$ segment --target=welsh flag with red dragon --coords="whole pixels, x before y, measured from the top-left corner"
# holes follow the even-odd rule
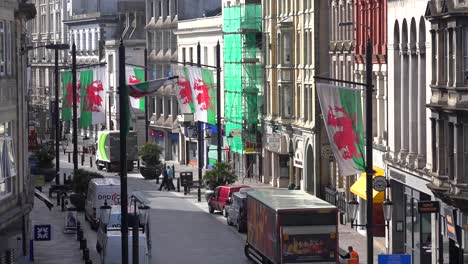
[[[126,66],[126,76],[127,84],[129,85],[133,85],[138,84],[142,82],[144,82],[144,69],[136,67],[128,66]],[[144,111],[145,109],[145,99],[144,97],[138,98],[136,98],[132,96],[129,97],[131,107],[135,109],[139,109],[140,111]]]
[[[191,84],[189,80],[189,76],[187,67],[176,66],[172,66],[172,71],[174,76],[178,76],[176,87],[177,92],[177,96],[180,113],[185,114],[194,114],[195,110],[194,100],[192,92]]]
[[[103,99],[105,98],[105,91],[104,91],[106,76],[104,67],[100,67],[92,70],[85,70],[80,73],[80,93],[81,97],[80,106],[81,113],[80,120],[80,127],[82,128],[90,126],[96,124],[105,123],[105,107]]]
[[[215,85],[213,75],[213,71],[207,69],[196,67],[187,67],[188,71],[188,79],[189,79],[192,91],[192,96],[195,107],[195,120],[200,121],[214,125],[216,124],[216,96]]]
[[[72,113],[73,101],[72,78],[72,73],[69,71],[65,71],[61,73],[62,87],[63,91],[62,96],[62,120],[65,121],[71,121],[72,119]],[[79,90],[80,88],[79,80],[78,80],[76,89],[77,91],[76,96],[77,94],[77,104],[81,103],[80,102],[80,94]],[[78,115],[79,118],[79,111],[77,111]]]
[[[365,171],[364,152],[365,147],[360,90],[321,83],[316,83],[317,92],[327,133],[333,153],[338,165],[340,175],[345,176],[359,174]]]

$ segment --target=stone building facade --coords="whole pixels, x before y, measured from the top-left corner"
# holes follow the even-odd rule
[[[466,250],[467,252],[468,235],[465,228],[468,223],[468,128],[468,18],[468,2],[460,0],[443,1],[437,0],[430,0],[427,5],[425,16],[430,23],[430,34],[427,38],[432,48],[428,56],[434,58],[428,65],[431,70],[431,78],[427,81],[430,88],[430,100],[426,107],[430,112],[430,121],[428,125],[430,142],[429,146],[431,155],[427,161],[432,165],[429,172],[432,176],[431,183],[427,185],[437,200],[441,202],[440,214],[437,218],[433,237],[439,250],[433,254],[434,259],[445,259],[452,263],[467,263]]]
[[[0,151],[2,157],[0,171],[0,263],[21,263],[28,260],[29,250],[29,241],[31,237],[31,223],[30,214],[34,201],[34,190],[33,181],[30,176],[28,158],[28,103],[30,99],[26,95],[27,79],[26,75],[27,56],[23,51],[30,42],[30,34],[25,31],[27,21],[35,17],[36,11],[34,5],[15,0],[2,0],[0,4],[0,60]]]
[[[396,254],[412,254],[413,263],[430,263],[435,261],[428,248],[435,248],[435,241],[433,237],[435,222],[435,218],[429,214],[417,214],[417,208],[418,202],[433,199],[431,191],[426,186],[431,178],[428,170],[431,166],[431,162],[426,158],[430,156],[430,132],[428,128],[430,114],[425,105],[430,101],[430,90],[429,86],[431,58],[431,46],[429,36],[429,23],[424,17],[427,1],[421,0],[407,0],[403,1],[388,1],[388,67],[388,147],[385,159],[387,176],[390,182],[391,190],[391,199],[396,204],[404,204],[405,206],[395,207],[390,229],[391,251]],[[397,223],[403,224],[404,233],[398,230]]]
[[[263,181],[279,187],[285,187],[292,183],[297,187],[320,196],[324,193],[321,187],[330,183],[326,171],[325,161],[321,157],[321,146],[326,140],[325,130],[321,131],[320,124],[321,120],[318,116],[320,107],[315,91],[314,76],[328,76],[328,68],[329,54],[320,51],[327,50],[329,45],[328,34],[320,34],[328,31],[328,1],[301,1],[267,0],[262,2],[264,23],[265,81],[264,96],[265,94],[264,147]]]
[[[66,28],[62,22],[65,15],[66,5],[64,1],[50,0],[38,0],[34,2],[37,12],[37,16],[28,25],[31,35],[31,44],[34,49],[29,54],[28,60],[31,67],[31,91],[32,101],[31,107],[34,113],[34,118],[37,128],[37,133],[40,138],[45,139],[45,134],[51,135],[51,139],[55,130],[52,128],[54,120],[49,113],[54,109],[55,92],[54,75],[54,63],[55,61],[54,50],[48,50],[42,46],[53,43],[56,44],[63,43],[67,43],[66,32]],[[67,65],[67,51],[59,51],[59,66]]]

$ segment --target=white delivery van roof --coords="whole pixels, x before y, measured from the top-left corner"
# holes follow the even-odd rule
[[[95,183],[94,184],[99,186],[103,185],[120,186],[120,178],[116,177],[106,177],[104,178],[95,178],[91,179],[91,183]]]

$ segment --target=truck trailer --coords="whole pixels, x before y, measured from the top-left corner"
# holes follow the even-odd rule
[[[276,264],[291,263],[338,263],[338,209],[333,205],[305,192],[296,190],[273,189],[269,190],[247,191],[247,239],[244,251],[248,258],[259,264],[270,263]]]
[[[112,131],[107,130],[103,131],[98,131],[98,139],[96,143],[96,166],[98,170],[102,170],[104,167],[109,172],[115,168],[119,169],[118,168],[120,164],[120,132],[117,130]],[[127,136],[127,167],[129,171],[133,170],[134,165],[135,161],[138,161],[138,154],[137,133],[134,131],[130,131]]]

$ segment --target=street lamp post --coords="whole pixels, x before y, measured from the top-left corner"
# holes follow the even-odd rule
[[[203,144],[204,142],[202,132],[202,122],[198,120],[196,124],[197,128],[198,153],[198,187],[197,191],[198,197],[198,202],[201,202],[201,187],[202,179],[203,159]],[[197,47],[197,67],[201,68],[201,47],[200,42],[198,42]]]
[[[138,264],[139,262],[139,228],[140,224],[144,226],[146,225],[148,212],[150,208],[148,206],[144,205],[137,207],[137,205],[138,199],[134,196],[132,196],[133,201],[134,205],[133,218],[132,239],[132,254],[133,264]],[[138,207],[138,211],[137,210]]]
[[[76,73],[77,75],[76,54],[76,45],[74,42],[72,45],[72,88],[73,106],[72,110],[73,114],[72,121],[73,132],[72,136],[73,150],[73,165],[74,171],[78,170],[78,144],[77,127],[78,127],[77,123],[78,119],[77,110],[77,90],[76,92],[77,84],[77,78]]]
[[[55,80],[55,137],[55,145],[56,167],[56,172],[55,182],[58,186],[59,184],[60,165],[59,156],[60,135],[59,116],[59,66],[58,64],[59,50],[67,50],[71,47],[67,44],[50,44],[45,46],[47,50],[48,49],[53,49],[55,52]]]

